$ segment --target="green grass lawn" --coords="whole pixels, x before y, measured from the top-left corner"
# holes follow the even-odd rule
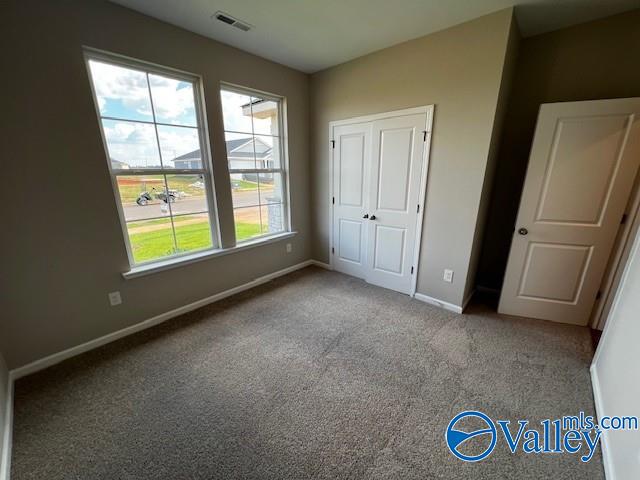
[[[236,226],[236,241],[242,241],[257,235],[261,233],[260,225],[252,223],[238,223],[234,226]]]
[[[240,180],[232,179],[231,180],[232,185],[238,185],[238,187],[234,190],[238,191],[249,190],[255,190],[259,187],[258,186],[257,182],[253,182],[244,180]]]
[[[170,217],[168,216],[162,218],[132,222],[127,223],[128,228],[134,228],[152,225],[167,223],[170,225]],[[181,215],[173,217],[174,224],[179,222],[193,219],[193,215]]]
[[[149,232],[137,233],[130,235],[130,241],[135,261],[139,263],[178,253],[200,250],[211,246],[211,239],[209,226],[207,222],[186,225],[176,225],[175,229],[178,246],[177,253],[174,249],[173,237],[170,226],[164,229]],[[236,237],[239,242],[260,234],[260,224],[238,223],[236,227]]]

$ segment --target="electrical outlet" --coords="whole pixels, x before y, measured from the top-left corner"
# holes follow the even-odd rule
[[[445,282],[452,283],[453,281],[453,274],[454,274],[453,270],[449,269],[445,269],[444,272],[443,279]]]
[[[108,295],[109,301],[111,306],[121,305],[122,301],[121,296],[119,291],[114,291],[116,292],[110,292]]]
[[[287,253],[291,253],[292,251],[292,245],[291,243],[287,243],[286,246],[286,251]]]

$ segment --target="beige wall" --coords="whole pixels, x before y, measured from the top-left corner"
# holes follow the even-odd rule
[[[494,178],[497,164],[500,141],[503,132],[503,128],[519,52],[520,34],[517,22],[513,21],[511,26],[500,87],[493,129],[490,142],[488,158],[476,224],[476,228],[474,234],[470,265],[467,275],[464,300],[474,293],[477,270],[482,249],[484,233],[488,217]]]
[[[329,121],[422,105],[435,104],[431,157],[418,283],[418,292],[461,306],[465,292],[482,194],[493,127],[512,19],[512,9],[507,9],[452,28],[373,53],[313,75],[311,81],[311,128],[313,241],[313,257],[324,262],[329,262],[330,203],[329,198]],[[442,282],[444,268],[451,268],[455,271],[453,284]]]
[[[539,107],[542,103],[630,97],[640,96],[640,9],[604,19],[525,39],[521,43],[512,92],[505,121],[505,127],[499,153],[489,216],[486,229],[477,279],[479,285],[497,289],[501,287],[507,260]]]
[[[308,76],[101,0],[63,2],[11,1],[0,6],[0,43],[3,65],[2,139],[0,151],[4,182],[0,192],[3,214],[0,348],[12,368],[106,334],[309,258]],[[83,44],[199,74],[203,77],[221,223],[226,232],[225,245],[232,241],[231,195],[225,157],[218,88],[221,80],[285,96],[288,104],[290,165],[293,227],[301,233],[291,240],[294,252],[286,255],[284,241],[136,279],[124,281],[120,274],[129,267],[81,48]],[[121,290],[124,305],[111,308],[107,300],[107,292]]]

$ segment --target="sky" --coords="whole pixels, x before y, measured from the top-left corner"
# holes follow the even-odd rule
[[[165,166],[172,167],[171,159],[199,149],[199,142],[193,90],[191,83],[151,74],[147,84],[147,76],[144,72],[91,60],[90,68],[100,113],[103,118],[102,122],[110,156],[131,166],[139,168],[160,166],[159,144]],[[252,126],[251,117],[242,114],[242,106],[250,102],[251,97],[223,90],[221,94],[225,130],[251,133],[253,128],[256,134],[271,134],[271,120],[254,119]],[[170,125],[158,125],[158,139],[156,140],[154,125],[134,121],[153,122],[154,110],[157,122]],[[248,135],[227,134],[227,140]]]

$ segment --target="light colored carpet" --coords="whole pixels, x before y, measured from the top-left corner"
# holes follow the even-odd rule
[[[12,479],[291,479],[314,478],[359,479],[482,479],[603,478],[600,452],[586,465],[576,455],[513,455],[500,443],[489,458],[470,465],[453,457],[446,448],[443,434],[450,419],[464,409],[479,409],[495,419],[538,419],[594,411],[588,368],[592,353],[588,329],[544,322],[501,317],[486,307],[474,305],[466,315],[453,314],[341,274],[308,268],[160,325],[16,382],[15,421]]]

